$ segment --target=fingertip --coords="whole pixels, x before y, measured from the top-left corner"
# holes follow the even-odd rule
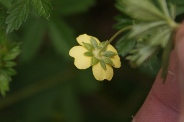
[[[175,38],[175,43],[177,43],[182,39],[184,38],[184,21],[178,28],[176,31]]]

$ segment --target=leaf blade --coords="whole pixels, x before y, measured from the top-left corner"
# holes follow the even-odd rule
[[[32,5],[39,15],[39,16],[43,16],[48,19],[50,16],[50,15],[52,8],[51,0],[32,0]]]
[[[16,30],[18,30],[23,22],[26,21],[26,20],[28,16],[29,10],[29,0],[16,0],[18,1],[14,2],[10,9],[8,11],[9,14],[7,18],[6,17],[6,21],[5,23],[7,24],[6,33],[10,33],[11,32],[15,29]]]

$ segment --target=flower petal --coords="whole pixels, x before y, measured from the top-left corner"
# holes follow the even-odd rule
[[[92,67],[93,74],[96,79],[100,81],[104,81],[102,80],[106,79],[110,81],[112,79],[113,75],[113,68],[111,66],[107,65],[106,66],[106,70],[105,70],[101,67],[100,63],[98,63]]]
[[[83,34],[81,35],[76,38],[77,42],[81,45],[83,45],[83,41],[85,43],[90,43],[90,41],[91,37],[92,37],[97,41],[98,45],[100,42],[96,37],[91,36],[90,36],[86,34]]]
[[[74,47],[70,49],[69,54],[70,56],[75,58],[74,62],[75,66],[79,69],[85,69],[90,67],[91,65],[91,57],[85,56],[84,53],[88,51],[87,49],[82,46],[74,46]]]
[[[120,68],[121,67],[121,63],[120,58],[118,54],[116,49],[110,44],[107,46],[107,51],[111,51],[117,54],[118,55],[116,55],[112,58],[110,59],[113,61],[115,69],[116,68]]]

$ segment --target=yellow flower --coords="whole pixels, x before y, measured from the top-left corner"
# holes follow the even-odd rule
[[[96,79],[100,81],[105,80],[103,79],[111,80],[113,76],[113,68],[111,67],[120,68],[121,65],[120,58],[117,54],[117,52],[115,48],[110,44],[109,45],[107,41],[105,42],[101,42],[96,38],[92,36],[86,35],[88,34],[85,34],[78,36],[77,39],[76,39],[80,46],[74,46],[74,47],[70,49],[69,54],[72,57],[74,57],[74,65],[79,69],[86,69],[92,66],[92,68],[93,74]]]

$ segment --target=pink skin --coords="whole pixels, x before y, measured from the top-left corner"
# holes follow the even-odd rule
[[[184,24],[182,24],[176,33],[175,40],[175,47],[170,56],[170,62],[169,69],[165,84],[163,84],[163,81],[160,75],[161,71],[159,72],[150,92],[147,97],[144,103],[138,112],[135,116],[132,122],[184,122]]]

